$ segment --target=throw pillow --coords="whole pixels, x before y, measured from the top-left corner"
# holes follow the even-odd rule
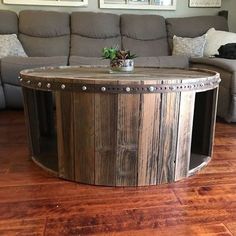
[[[173,50],[172,54],[175,55],[185,55],[191,57],[203,57],[204,48],[206,41],[206,35],[202,35],[202,36],[194,38],[187,38],[174,36],[173,39]]]
[[[8,35],[0,35],[0,58],[3,58],[9,56],[18,56],[27,57],[27,56],[19,40],[18,39],[16,34],[10,34]]]
[[[213,28],[212,28],[207,31],[206,45],[204,51],[204,56],[209,57],[211,57],[215,55],[219,55],[218,48],[219,50],[220,46],[230,43],[236,43],[236,33],[233,33],[224,31],[220,31],[216,30]]]

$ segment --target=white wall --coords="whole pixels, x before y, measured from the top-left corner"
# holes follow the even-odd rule
[[[229,12],[229,26],[231,31],[236,32],[236,0],[222,0],[222,9],[224,10],[228,10]]]
[[[108,12],[118,14],[126,13],[141,14],[155,14],[162,15],[166,17],[192,16],[203,15],[216,15],[218,11],[223,10],[229,10],[229,24],[232,31],[236,32],[236,0],[222,0],[222,8],[188,8],[188,0],[177,0],[177,7],[176,11],[161,11],[139,10],[112,10],[108,9],[104,10],[99,9],[98,4],[98,0],[88,0],[89,2],[88,7],[83,8],[75,7],[53,7],[41,6],[43,7],[35,6],[12,5],[6,5],[0,2],[0,9],[9,9],[18,12],[25,9],[35,9],[46,10],[65,11],[69,12],[76,11],[89,11],[104,12]]]

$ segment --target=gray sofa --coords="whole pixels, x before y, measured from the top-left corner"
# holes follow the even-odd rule
[[[236,64],[234,60],[216,59],[203,58],[197,59],[192,59],[182,56],[171,56],[172,42],[172,38],[174,34],[184,37],[195,37],[204,34],[209,28],[214,27],[219,30],[228,30],[227,20],[220,16],[206,16],[179,18],[171,18],[165,19],[161,16],[155,15],[129,15],[127,14],[119,15],[104,13],[82,12],[73,12],[72,14],[46,11],[36,11],[29,10],[20,12],[18,18],[15,13],[7,11],[0,11],[0,35],[1,34],[17,33],[20,40],[28,56],[27,58],[13,57],[2,58],[0,69],[1,76],[0,89],[0,107],[18,108],[22,107],[22,96],[18,78],[19,71],[23,69],[44,66],[75,65],[108,65],[108,61],[101,59],[101,49],[106,46],[118,46],[129,50],[138,55],[135,62],[136,66],[172,67],[185,68],[189,66],[189,61],[191,67],[202,67],[215,70],[221,72],[222,82],[220,88],[219,98],[218,115],[229,122],[236,122],[236,82],[235,74]],[[8,22],[3,24],[1,22]]]

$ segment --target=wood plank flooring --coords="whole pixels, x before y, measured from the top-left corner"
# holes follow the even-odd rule
[[[185,180],[172,184],[148,187],[126,188],[98,187],[73,183],[56,178],[38,167],[30,160],[25,128],[23,111],[0,111],[0,235],[7,236],[18,235],[29,236],[34,235],[59,236],[90,235],[111,235],[118,236],[123,235],[138,236],[142,235],[149,236],[155,235],[160,236],[236,236],[236,124],[228,124],[221,122],[217,122],[216,129],[216,136],[214,150],[214,158],[206,168],[197,175]]]

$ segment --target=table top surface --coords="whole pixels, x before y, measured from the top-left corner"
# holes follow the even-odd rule
[[[187,69],[161,68],[137,68],[131,73],[110,73],[108,67],[75,67],[66,66],[62,67],[46,67],[42,68],[25,70],[20,72],[20,81],[22,86],[25,87],[38,90],[42,90],[53,91],[58,90],[92,92],[121,93],[155,93],[170,92],[174,91],[178,92],[185,91],[200,91],[212,89],[217,87],[220,81],[219,73],[203,69],[193,69],[189,70]]]
[[[21,72],[21,76],[31,77],[31,79],[38,78],[44,78],[48,80],[52,79],[54,81],[58,79],[77,80],[85,80],[107,81],[124,81],[126,80],[130,82],[133,81],[138,81],[153,80],[157,81],[170,80],[187,80],[192,79],[198,80],[210,78],[216,76],[217,72],[199,69],[195,70],[167,68],[135,68],[133,72],[129,73],[113,73],[109,72],[109,68],[101,67],[88,67],[68,66],[63,67],[41,67],[43,68],[25,70]]]

